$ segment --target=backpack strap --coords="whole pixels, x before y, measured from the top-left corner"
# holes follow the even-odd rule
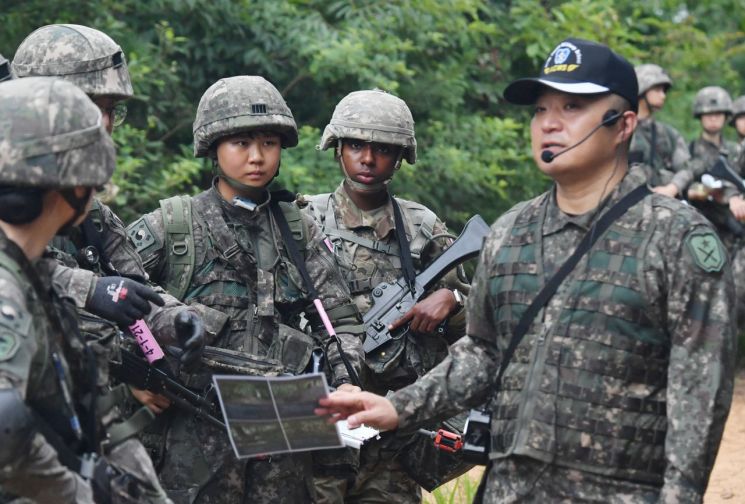
[[[422,252],[432,238],[434,229],[437,219],[436,214],[428,208],[421,205],[417,205],[416,211],[423,214],[420,222],[412,222],[414,229],[413,237],[409,244],[410,253],[413,259],[420,261]]]
[[[195,252],[193,236],[191,196],[176,196],[164,200],[160,200],[160,204],[165,233],[165,250],[167,267],[164,279],[164,288],[179,300],[183,300],[191,281],[195,264]]]
[[[294,202],[290,202],[280,201],[279,206],[284,216],[293,239],[302,255],[305,256],[305,251],[308,241],[308,232],[300,210]]]

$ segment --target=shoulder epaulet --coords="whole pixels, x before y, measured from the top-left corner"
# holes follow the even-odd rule
[[[160,201],[161,215],[163,219],[166,261],[167,266],[164,275],[163,287],[179,300],[183,300],[192,278],[195,262],[195,251],[193,235],[193,226],[191,196],[174,196]]]

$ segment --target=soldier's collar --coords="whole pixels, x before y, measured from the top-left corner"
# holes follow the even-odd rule
[[[373,229],[377,239],[384,239],[395,230],[395,226],[393,216],[393,208],[390,199],[383,207],[369,211],[365,211],[359,208],[352,200],[347,193],[344,187],[343,180],[333,195],[337,203],[338,215],[340,222],[346,229],[369,228]]]

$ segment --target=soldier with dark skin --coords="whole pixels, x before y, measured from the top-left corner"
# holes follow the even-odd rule
[[[77,330],[73,307],[56,295],[47,263],[41,257],[49,241],[60,231],[79,224],[88,212],[95,189],[108,181],[115,167],[114,145],[103,127],[100,111],[79,88],[61,79],[31,78],[0,84],[0,211],[0,490],[41,503],[64,503],[123,502],[134,503],[134,499],[119,494],[122,488],[115,489],[106,473],[106,459],[100,457],[92,472],[85,472],[78,457],[92,450],[102,457],[108,456],[96,446],[95,433],[102,430],[100,423],[88,424],[85,398],[95,386],[84,375],[95,362],[82,350],[85,346]]]
[[[333,149],[344,178],[334,193],[305,196],[307,215],[314,216],[334,246],[334,253],[357,306],[364,315],[373,303],[372,291],[380,282],[393,282],[403,275],[391,194],[388,185],[404,159],[411,165],[417,160],[413,118],[406,102],[378,89],[351,92],[339,102],[321,139],[320,149]],[[396,352],[390,347],[366,356],[363,388],[382,394],[403,387],[422,375],[447,355],[447,345],[463,335],[463,293],[468,289],[453,271],[406,314],[391,326],[392,331],[408,324],[411,331],[399,361],[390,363],[376,354]],[[421,502],[421,488],[406,472],[400,458],[420,444],[433,444],[428,438],[417,434],[365,442],[361,449],[359,471],[352,479],[333,472],[345,458],[332,452],[321,452],[315,456],[325,460],[317,465],[316,485],[320,502]],[[451,241],[446,227],[432,211],[420,204],[395,197],[395,203],[400,209],[415,268],[420,270],[439,255]],[[442,336],[435,331],[444,321],[449,325]]]
[[[467,304],[467,335],[453,345],[448,358],[418,381],[386,398],[372,394],[336,392],[322,401],[318,412],[385,429],[411,428],[431,418],[443,417],[488,400],[491,415],[488,465],[482,482],[481,501],[493,503],[518,502],[702,503],[731,402],[734,376],[735,341],[732,273],[726,252],[711,224],[696,211],[674,199],[644,190],[645,176],[641,169],[628,166],[628,143],[636,125],[638,87],[632,65],[605,46],[573,37],[559,44],[548,57],[539,77],[513,81],[504,92],[507,102],[534,106],[531,133],[533,158],[541,171],[555,180],[552,190],[513,208],[495,222],[482,250]],[[504,371],[500,384],[494,382],[517,323],[537,293],[608,210],[632,192],[642,198],[610,223],[528,325]]]
[[[212,187],[194,197],[178,196],[161,201],[161,208],[132,223],[127,230],[151,277],[188,304],[199,303],[221,311],[228,320],[225,330],[208,342],[202,366],[183,376],[186,385],[201,394],[212,390],[212,374],[238,373],[258,375],[283,373],[300,374],[308,367],[312,348],[326,349],[327,372],[332,386],[342,390],[360,390],[350,383],[361,367],[361,320],[320,231],[312,218],[302,215],[290,195],[266,189],[279,171],[282,149],[297,146],[297,129],[292,113],[275,87],[259,76],[237,76],[219,80],[205,92],[199,104],[193,130],[195,156],[211,158],[217,174]],[[305,452],[237,460],[226,432],[196,417],[168,412],[163,415],[168,424],[160,433],[159,445],[163,450],[161,482],[176,503],[238,503],[313,502],[314,494],[309,454]],[[299,267],[305,268],[338,335],[339,341],[327,335],[300,274]],[[286,219],[294,240],[285,243],[279,226],[279,218]],[[296,245],[305,264],[295,265],[287,250]],[[301,332],[301,314],[310,322],[311,333]]]
[[[655,119],[654,114],[663,108],[669,91],[672,86],[672,81],[668,74],[659,66],[654,64],[645,64],[634,67],[639,84],[639,98],[638,125],[633,135],[630,150],[630,161],[644,164],[650,168],[649,182],[655,192],[672,197],[680,195],[692,181],[696,170],[685,142],[681,134],[673,127]]]

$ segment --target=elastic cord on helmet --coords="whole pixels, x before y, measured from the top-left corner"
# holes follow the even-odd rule
[[[354,189],[358,191],[372,193],[386,191],[388,186],[392,179],[392,176],[383,181],[370,184],[364,184],[353,180],[350,176],[346,168],[342,155],[342,146],[343,142],[341,138],[337,139],[336,154],[343,171],[347,183]],[[404,149],[402,147],[398,154],[395,165],[394,170],[395,171],[399,170],[402,162]]]

